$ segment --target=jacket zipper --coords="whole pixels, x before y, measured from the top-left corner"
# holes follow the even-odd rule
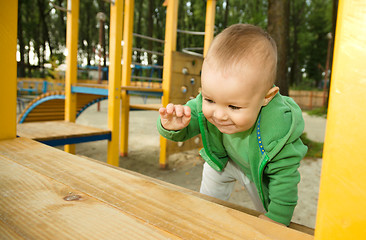
[[[259,167],[259,188],[261,196],[262,203],[266,211],[268,211],[268,209],[265,203],[262,180],[263,176],[264,169],[268,162],[269,162],[269,158],[264,149],[262,142],[260,131],[260,125],[261,115],[259,115],[258,119],[256,133],[257,131],[257,139],[259,147],[261,153],[264,158],[261,162],[260,166]]]
[[[262,203],[266,211],[268,212],[268,209],[265,203],[265,199],[264,196],[262,180],[263,176],[264,169],[269,161],[269,156],[268,158],[267,154],[264,154],[264,158],[261,162],[259,169],[259,188],[260,190]]]

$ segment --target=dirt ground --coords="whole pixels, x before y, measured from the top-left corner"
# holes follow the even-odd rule
[[[197,150],[193,150],[173,155],[168,158],[169,165],[167,169],[163,170],[159,168],[159,135],[156,129],[156,121],[159,114],[155,111],[131,111],[130,116],[129,143],[129,151],[127,157],[120,157],[120,167],[141,173],[148,176],[178,185],[195,191],[199,191],[203,162]],[[318,196],[321,165],[322,159],[304,159],[301,163],[300,169],[301,179],[299,186],[299,200],[292,221],[313,228],[315,227],[315,222]],[[101,109],[98,113],[96,105],[89,108],[77,119],[78,123],[107,129],[107,100],[101,103]],[[84,155],[102,161],[106,162],[107,156],[107,141],[98,141],[96,142],[83,143],[77,145],[77,154]],[[313,117],[304,114],[306,125],[305,131],[308,133],[309,138],[316,141],[323,142],[325,129],[325,119],[321,118]],[[229,201],[250,208],[254,208],[244,188],[237,184]],[[145,100],[140,97],[132,97],[130,102],[137,103],[143,103]],[[158,103],[160,99],[148,99],[146,103]]]

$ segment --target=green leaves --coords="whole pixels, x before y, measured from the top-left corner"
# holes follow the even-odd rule
[[[287,55],[287,66],[289,70],[290,84],[299,86],[302,81],[308,85],[316,86],[323,78],[320,65],[325,68],[328,40],[325,35],[332,30],[332,0],[290,0],[289,39],[290,44]],[[64,53],[66,42],[66,12],[56,9],[54,5],[67,8],[67,0],[19,0],[18,40],[21,66],[40,65],[55,57],[58,64],[62,64],[65,58]],[[97,12],[104,12],[107,17],[103,32],[104,50],[103,55],[108,54],[109,32],[109,18],[110,4],[102,0],[80,0],[80,8],[78,62],[98,66],[97,50],[99,42],[99,23],[96,18]],[[266,29],[268,21],[268,0],[216,0],[215,34],[221,32],[225,27],[237,23],[251,23]],[[166,9],[162,4],[163,0],[135,0],[134,27],[134,32],[163,40],[165,36],[165,13]],[[178,12],[178,29],[201,32],[205,32],[206,1],[180,0]],[[203,47],[205,37],[201,36],[177,33],[177,50],[181,52],[183,48]],[[164,50],[164,44],[134,38],[133,47],[160,52]],[[162,65],[163,57],[149,54],[135,53],[135,61],[140,62],[147,56],[148,64],[156,63]],[[32,72],[30,67],[25,72],[20,68],[21,75],[31,76]]]

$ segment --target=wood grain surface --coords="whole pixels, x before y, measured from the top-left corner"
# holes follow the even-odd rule
[[[22,237],[29,239],[145,239],[256,239],[314,239],[310,235],[271,223],[241,212],[174,189],[171,185],[160,184],[145,178],[79,157],[25,138],[0,141],[0,220],[4,223],[0,226],[1,232],[15,233]],[[65,201],[70,198],[74,201]]]
[[[87,126],[65,121],[47,121],[43,122],[30,122],[19,124],[17,126],[17,136],[24,137],[39,141],[42,141],[58,139],[64,139],[72,137],[82,137],[98,135],[107,134],[111,132],[108,130]]]

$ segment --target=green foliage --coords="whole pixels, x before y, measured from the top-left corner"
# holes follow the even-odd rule
[[[291,42],[289,67],[291,68],[290,81],[292,86],[304,87],[307,89],[317,87],[324,77],[323,74],[326,62],[328,43],[327,34],[331,31],[332,23],[331,25],[332,1],[330,0],[314,0],[310,1],[304,0],[296,0],[291,2],[292,4],[291,9],[290,28],[290,42]]]
[[[307,146],[308,146],[308,151],[305,157],[310,158],[322,158],[323,148],[323,143],[316,142],[311,140],[308,138],[306,133],[304,133],[301,135],[301,139],[303,143]]]
[[[220,32],[225,28],[233,24],[238,23],[248,23],[252,24],[257,25],[265,29],[267,26],[267,15],[268,1],[259,0],[255,1],[227,0],[218,0],[217,3],[215,24],[216,28],[216,33]]]
[[[28,70],[25,74],[23,68],[21,71],[23,75],[37,77],[39,76],[44,77],[45,72],[38,70],[33,72],[31,65],[37,65],[41,67],[54,55],[60,57],[60,61],[64,61],[64,56],[60,56],[59,54],[65,47],[66,26],[65,17],[66,19],[66,14],[60,11],[56,11],[53,7],[52,3],[64,7],[65,4],[63,0],[55,0],[51,2],[46,0],[18,0],[18,40],[21,66],[28,66]],[[47,56],[48,53],[51,56]]]
[[[327,107],[319,107],[321,108],[316,108],[312,110],[307,111],[308,114],[314,116],[327,117],[327,113],[328,109]]]
[[[292,86],[291,89],[296,90],[301,90],[318,91],[322,91],[322,89],[317,88],[315,85],[313,80],[309,78],[303,77],[302,80]]]
[[[316,85],[317,86],[322,79],[322,70],[319,66],[319,64],[324,68],[325,68],[328,45],[327,35],[331,30],[331,18],[328,17],[327,12],[330,12],[329,6],[330,2],[329,0],[323,1],[325,0],[313,0],[312,3],[308,20],[308,24],[309,32],[311,32],[312,36],[309,41],[310,45],[305,49],[308,53],[306,57],[306,66],[308,77],[314,80]]]
[[[331,29],[332,0],[290,0],[290,29],[288,58],[289,76],[291,86],[299,88],[316,88],[323,77],[319,64],[325,67],[328,40],[326,36]],[[18,38],[21,66],[27,66],[31,63],[41,65],[54,57],[61,65],[65,60],[64,50],[66,46],[66,12],[54,8],[53,4],[67,9],[67,0],[19,0],[19,13]],[[107,16],[103,38],[104,44],[104,49],[103,55],[108,55],[109,31],[109,19],[110,3],[102,0],[81,0],[80,5],[79,19],[78,64],[85,63],[97,66],[97,50],[99,42],[99,23],[96,18],[97,12],[104,12]],[[215,35],[228,26],[237,23],[251,23],[267,29],[267,22],[268,0],[216,0]],[[147,0],[145,1],[135,1],[134,16],[134,32],[163,40],[165,36],[165,17],[166,7],[162,6],[163,0]],[[206,1],[180,0],[178,12],[178,29],[192,31],[205,32]],[[183,48],[203,47],[205,37],[201,36],[177,33],[177,50],[181,52]],[[159,52],[163,52],[164,44],[145,40],[134,37],[133,47]],[[134,52],[134,62],[144,62],[150,64],[163,65],[163,56]],[[30,69],[23,74],[31,75]],[[145,75],[150,73],[141,73]],[[30,58],[34,55],[34,59]]]
[[[83,64],[82,60],[86,58],[86,64],[91,66],[91,61],[95,62],[94,61],[96,54],[97,45],[99,42],[99,22],[96,17],[99,11],[99,7],[96,1],[92,0],[82,0],[80,2],[79,25],[79,39],[78,43],[79,55],[79,64]]]
[[[47,73],[46,80],[50,81],[55,80],[59,80],[61,79],[59,71],[57,69],[59,65],[57,63],[57,59],[54,55],[48,62],[52,65],[51,66],[48,70],[47,68]]]

